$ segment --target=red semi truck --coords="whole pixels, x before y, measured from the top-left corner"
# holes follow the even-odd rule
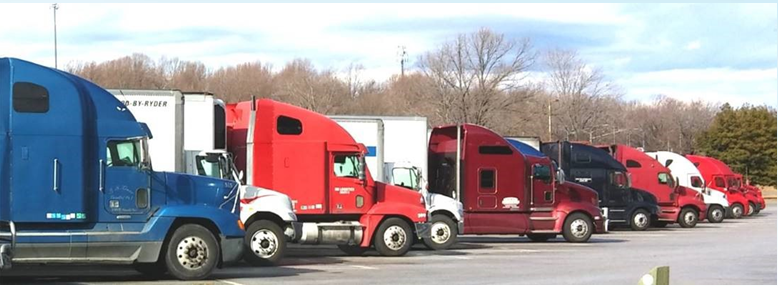
[[[632,186],[649,192],[656,196],[657,202],[660,207],[660,212],[653,226],[663,227],[670,223],[678,222],[681,227],[688,228],[696,226],[697,222],[706,218],[707,208],[700,193],[678,185],[669,168],[640,150],[626,145],[619,144],[598,147],[609,152],[616,160],[625,165],[631,176]]]
[[[753,211],[749,210],[748,215],[758,214],[762,210],[766,207],[766,203],[762,194],[761,190],[757,187],[751,185],[750,182],[743,182],[743,174],[736,174],[737,183],[744,191],[747,195],[755,196],[757,203],[753,209]]]
[[[724,192],[730,205],[730,210],[728,215],[734,218],[740,218],[751,211],[749,205],[756,205],[758,201],[755,196],[750,200],[737,184],[735,175],[727,165],[717,159],[710,157],[695,155],[685,155],[698,169],[703,176],[709,188]]]
[[[470,124],[437,127],[432,130],[429,141],[428,175],[431,192],[447,195],[460,200],[464,206],[465,234],[514,234],[525,235],[533,241],[544,241],[562,234],[568,242],[586,242],[592,233],[606,232],[606,224],[598,206],[598,195],[594,190],[574,183],[564,181],[564,175],[549,158],[539,151],[532,155],[522,153],[506,139],[487,128]]]
[[[360,255],[372,246],[382,255],[391,256],[404,255],[410,248],[416,237],[429,237],[429,226],[423,197],[415,191],[374,181],[365,165],[366,147],[354,140],[348,132],[331,119],[312,111],[267,99],[227,105],[228,150],[235,155],[237,168],[245,173],[248,184],[279,191],[291,197],[298,221],[295,225],[294,242],[305,244],[336,244],[347,254]]]

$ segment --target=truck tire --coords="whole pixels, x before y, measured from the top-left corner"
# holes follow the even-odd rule
[[[280,226],[273,222],[268,220],[257,220],[250,224],[245,234],[244,241],[244,260],[253,266],[275,266],[284,257],[286,246],[286,238]]]
[[[646,210],[642,209],[638,209],[633,212],[630,218],[630,226],[632,230],[639,231],[644,231],[648,229],[650,225],[651,219],[649,214]]]
[[[529,233],[531,234],[526,234],[527,238],[528,238],[533,242],[545,242],[549,240],[550,239],[556,238],[557,235],[555,234],[535,234]]]
[[[408,224],[400,218],[392,217],[383,221],[374,234],[374,246],[379,253],[384,256],[402,256],[408,252],[412,245],[412,236],[415,235]]]
[[[686,207],[681,210],[677,220],[679,224],[682,228],[691,228],[695,227],[698,221],[699,217],[699,215],[697,211],[689,207]]]
[[[708,215],[707,215],[709,223],[721,223],[724,219],[726,214],[725,211],[722,206],[718,205],[711,205],[708,210]]]
[[[203,226],[195,224],[185,224],[176,229],[166,245],[165,262],[169,274],[179,280],[198,280],[203,279],[209,276],[217,265],[220,260],[220,249],[216,239],[212,233]]]
[[[370,248],[366,247],[362,247],[358,245],[349,245],[341,244],[343,245],[338,245],[338,248],[342,251],[348,255],[355,256],[360,256],[364,254]]]
[[[590,238],[594,230],[594,226],[592,220],[587,216],[581,213],[573,213],[566,218],[563,227],[563,236],[565,240],[569,242],[578,243],[587,242]]]
[[[753,202],[749,202],[749,209],[747,213],[747,216],[751,216],[755,215],[756,206]]]
[[[424,245],[433,250],[443,250],[448,248],[455,243],[457,234],[458,233],[457,226],[451,218],[442,214],[437,214],[432,216],[431,222],[432,222],[430,237],[421,239]]]
[[[731,206],[731,213],[733,218],[738,219],[742,218],[743,217],[744,209],[743,205],[739,203],[736,203]]]

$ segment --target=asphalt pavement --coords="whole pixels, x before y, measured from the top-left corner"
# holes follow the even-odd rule
[[[215,272],[210,280],[198,281],[150,280],[126,266],[15,266],[14,270],[2,273],[2,284],[219,284],[230,285],[253,284],[629,284],[636,285],[641,276],[656,266],[670,266],[670,284],[778,284],[776,202],[769,200],[767,209],[755,216],[738,220],[729,219],[720,224],[701,223],[692,229],[683,229],[676,225],[640,232],[617,230],[593,236],[589,243],[575,244],[564,242],[561,237],[545,243],[534,243],[523,237],[513,236],[463,236],[452,250],[430,251],[419,245],[403,257],[380,257],[373,250],[362,257],[348,257],[333,246],[305,246],[293,245],[280,267],[254,268],[244,264],[228,266]]]

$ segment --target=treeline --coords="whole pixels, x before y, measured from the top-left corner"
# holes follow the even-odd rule
[[[483,125],[503,134],[540,136],[544,140],[563,140],[588,141],[598,144],[623,143],[652,150],[669,150],[687,154],[699,148],[698,136],[711,125],[719,109],[717,104],[700,101],[686,102],[657,94],[650,103],[624,100],[622,89],[608,80],[602,71],[585,62],[575,51],[558,49],[541,51],[533,48],[531,39],[511,39],[485,28],[477,32],[459,35],[418,57],[414,68],[380,82],[364,77],[362,65],[354,63],[342,70],[316,68],[308,59],[296,59],[279,68],[257,61],[210,70],[201,62],[164,58],[155,60],[141,53],[101,63],[89,62],[69,64],[68,70],[107,88],[176,89],[187,91],[210,91],[229,103],[247,100],[253,95],[286,102],[326,114],[426,116],[433,125],[465,122]],[[530,71],[542,71],[543,76],[531,76]]]

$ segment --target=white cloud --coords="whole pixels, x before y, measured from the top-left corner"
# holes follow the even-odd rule
[[[697,41],[693,41],[688,43],[685,48],[687,50],[696,50],[700,48],[701,48],[701,43],[698,39]]]

